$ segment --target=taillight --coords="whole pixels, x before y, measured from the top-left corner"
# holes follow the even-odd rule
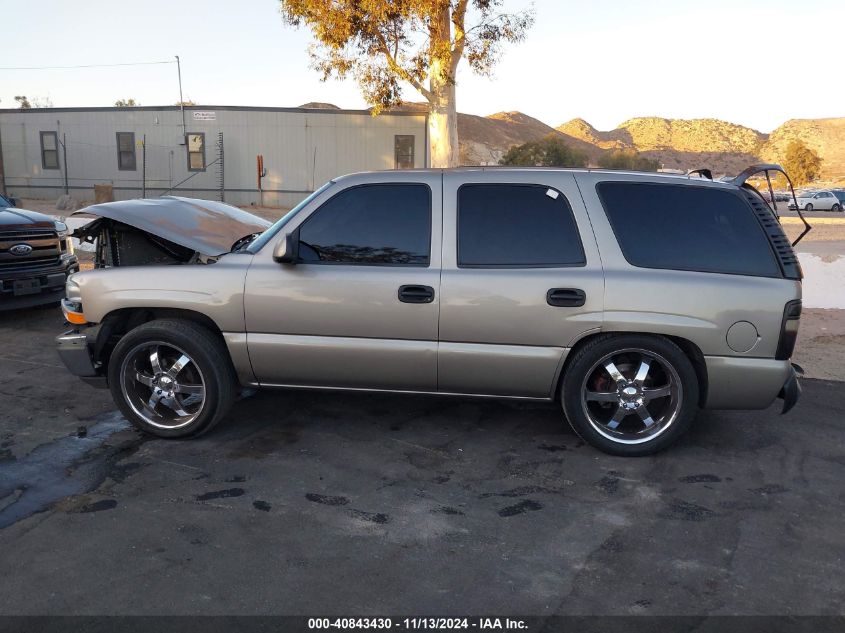
[[[787,303],[785,307],[780,337],[776,355],[776,360],[788,360],[793,353],[797,338],[802,307],[802,302],[799,300],[794,300]]]

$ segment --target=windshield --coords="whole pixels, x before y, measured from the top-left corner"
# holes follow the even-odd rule
[[[257,253],[263,247],[303,208],[312,200],[333,184],[333,181],[329,181],[308,196],[250,243],[246,251],[253,254]]]
[[[11,207],[11,203],[2,195],[0,195],[0,208],[4,208]]]

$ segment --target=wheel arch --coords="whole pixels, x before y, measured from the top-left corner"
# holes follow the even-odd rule
[[[138,326],[151,321],[161,319],[171,319],[187,321],[201,326],[210,331],[226,345],[221,329],[215,321],[203,313],[191,309],[147,307],[119,308],[105,315],[99,325],[92,351],[96,361],[100,361],[107,367],[109,359],[114,348],[121,337]]]
[[[701,350],[694,342],[681,337],[653,332],[620,330],[621,331],[594,331],[578,339],[569,350],[555,384],[553,398],[559,401],[563,380],[569,365],[576,354],[583,346],[599,337],[606,337],[628,335],[639,335],[666,339],[676,344],[689,359],[696,373],[699,385],[699,407],[703,407],[707,400],[708,384],[708,377],[705,359]]]

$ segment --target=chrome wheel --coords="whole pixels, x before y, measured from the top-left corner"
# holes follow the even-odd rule
[[[133,348],[125,356],[120,370],[122,395],[134,412],[150,425],[164,429],[178,429],[191,423],[199,416],[204,407],[206,390],[204,377],[196,363],[182,350],[169,343],[155,341],[141,343]]]
[[[673,365],[656,353],[641,349],[632,348],[614,352],[605,356],[593,365],[587,373],[581,389],[583,410],[591,426],[599,433],[612,441],[627,444],[637,444],[651,440],[666,431],[677,418],[682,406],[682,393],[680,377]]]

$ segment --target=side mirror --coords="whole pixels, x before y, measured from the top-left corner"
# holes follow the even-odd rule
[[[19,200],[16,198],[12,197],[8,199],[12,207],[17,207],[18,205]]]
[[[295,264],[299,258],[299,247],[298,230],[292,233],[288,233],[276,243],[273,252],[273,260],[280,263]]]

